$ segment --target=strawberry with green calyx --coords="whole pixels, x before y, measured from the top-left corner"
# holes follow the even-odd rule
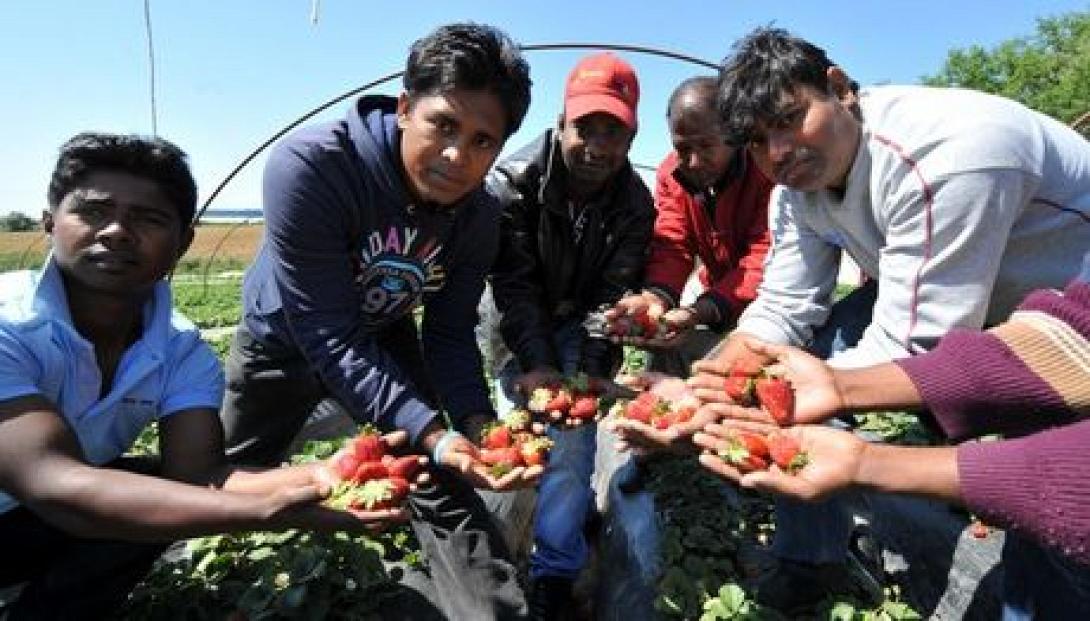
[[[368,481],[349,493],[350,497],[348,504],[351,509],[374,511],[398,508],[403,504],[408,495],[410,488],[408,481],[398,477]]]
[[[490,474],[495,477],[500,477],[523,464],[520,451],[518,447],[512,446],[511,447],[492,449],[484,449],[480,451],[480,458],[482,462],[489,466]]]
[[[387,454],[387,447],[383,438],[376,432],[365,431],[352,440],[350,444],[352,451],[361,462],[381,461],[382,457]]]
[[[520,442],[518,446],[522,463],[527,466],[544,465],[548,453],[554,445],[553,441],[544,437],[533,437]]]
[[[717,452],[720,458],[743,472],[747,472],[767,469],[769,464],[769,449],[763,437],[757,434],[741,431],[737,431],[728,439],[727,446]]]
[[[773,432],[765,438],[769,456],[773,462],[783,470],[790,473],[796,473],[808,464],[808,455],[802,451],[799,442],[793,437],[784,433]]]
[[[502,423],[497,422],[487,423],[482,430],[481,439],[481,447],[488,449],[506,448],[512,445],[512,434],[510,429]]]
[[[647,424],[652,424],[654,419],[669,411],[669,403],[663,400],[652,392],[644,392],[639,394],[636,398],[628,402],[625,412],[625,417]]]
[[[794,415],[794,393],[789,382],[782,377],[766,373],[763,377],[759,377],[755,380],[754,389],[757,400],[765,411],[780,425],[788,425],[792,423]]]
[[[755,397],[755,387],[756,379],[751,375],[732,369],[731,373],[725,380],[724,389],[730,399],[739,405],[745,406],[749,406],[753,405]]]
[[[531,413],[524,409],[516,408],[511,410],[503,420],[503,424],[507,426],[512,432],[522,432],[527,430],[530,426],[532,418]]]

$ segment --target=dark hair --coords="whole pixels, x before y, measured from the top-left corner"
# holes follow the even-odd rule
[[[410,98],[446,92],[454,89],[487,90],[496,95],[507,114],[505,138],[517,131],[529,107],[531,83],[528,66],[516,44],[503,32],[491,26],[468,22],[444,25],[412,44],[403,80],[404,87]]]
[[[747,144],[751,139],[757,122],[774,122],[781,112],[784,98],[800,86],[809,86],[823,93],[828,92],[829,86],[826,70],[835,65],[822,49],[781,29],[761,27],[734,44],[731,54],[722,61],[719,76],[719,109],[728,141],[736,145]],[[858,85],[852,82],[853,91]]]
[[[177,210],[183,230],[192,224],[197,198],[196,184],[186,161],[186,154],[172,143],[161,138],[92,132],[85,132],[72,137],[62,145],[48,188],[48,199],[51,209],[55,209],[69,192],[91,173],[104,170],[128,173],[155,182]]]
[[[716,77],[710,76],[695,76],[686,79],[678,85],[669,97],[666,116],[669,119],[684,98],[691,94],[696,102],[708,106],[708,109],[714,111],[716,104],[718,81]]]

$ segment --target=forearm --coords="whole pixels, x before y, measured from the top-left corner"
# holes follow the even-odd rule
[[[266,522],[270,505],[263,495],[234,493],[116,470],[70,462],[41,467],[36,474],[40,482],[29,487],[20,499],[30,509],[55,526],[77,536],[145,541],[167,541],[216,532],[240,531],[272,526]]]
[[[866,444],[853,482],[859,486],[883,492],[908,494],[932,498],[955,504],[962,504],[958,472],[957,451],[956,447],[904,447],[881,444]]]
[[[921,407],[921,398],[916,386],[900,367],[890,363],[855,369],[831,369],[836,390],[840,396],[844,409],[852,411],[914,409]]]

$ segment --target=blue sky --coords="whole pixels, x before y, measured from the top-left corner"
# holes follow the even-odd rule
[[[319,0],[316,24],[311,21],[314,0],[150,0],[156,63],[158,132],[187,150],[204,198],[251,149],[313,107],[402,67],[409,43],[442,23],[467,19],[494,24],[525,45],[568,42],[628,44],[665,49],[716,62],[728,52],[732,42],[756,26],[774,23],[818,43],[862,85],[886,82],[910,84],[940,68],[950,48],[992,44],[1033,33],[1037,18],[1090,8],[1086,1],[1034,0],[1027,2],[944,1],[766,2],[713,1],[619,2],[611,0],[378,2],[374,0]],[[142,0],[7,0],[0,23],[0,74],[3,80],[0,115],[5,120],[0,155],[4,194],[0,212],[19,211],[36,216],[45,205],[45,189],[59,143],[81,130],[151,133],[149,74]],[[664,119],[665,100],[679,80],[706,70],[688,63],[624,52],[641,79],[640,132],[633,146],[632,161],[655,166],[669,148]],[[526,142],[555,122],[566,72],[585,51],[527,52],[534,81],[533,102],[523,129],[508,142],[507,153]],[[260,156],[222,192],[212,208],[259,207]],[[317,119],[341,115],[348,103],[340,103]],[[396,93],[396,83],[374,91]]]

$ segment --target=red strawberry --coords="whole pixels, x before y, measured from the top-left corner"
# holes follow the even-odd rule
[[[766,469],[768,465],[768,447],[763,437],[753,433],[738,431],[730,439],[726,448],[720,451],[719,456],[723,459],[743,472]]]
[[[390,476],[397,478],[402,478],[410,481],[414,480],[423,467],[420,455],[409,455],[405,456],[392,458],[385,464]]]
[[[538,437],[527,440],[519,444],[520,456],[523,463],[527,466],[543,465],[548,451],[553,447],[553,442],[547,438]]]
[[[480,451],[480,455],[481,461],[488,465],[492,466],[504,464],[513,467],[520,465],[521,461],[520,450],[516,447],[504,447],[506,448],[484,449]]]
[[[560,388],[554,391],[552,399],[545,405],[545,411],[550,413],[554,412],[567,413],[572,405],[572,395],[566,388]]]
[[[660,323],[652,318],[644,311],[633,316],[633,322],[638,330],[636,336],[642,336],[645,338],[654,338],[659,334]]]
[[[351,449],[361,462],[378,462],[386,453],[386,448],[384,440],[378,434],[370,433],[363,433],[356,437],[351,444]]]
[[[765,377],[756,379],[755,386],[755,391],[757,398],[763,409],[767,411],[778,424],[783,425],[790,424],[793,419],[794,407],[794,394],[788,381],[781,377]]]
[[[568,412],[569,416],[576,419],[590,419],[596,416],[598,412],[598,398],[592,395],[581,395],[574,398],[572,405]]]
[[[522,464],[522,459],[519,447],[507,447],[509,448],[489,449],[485,449],[480,452],[481,461],[490,467],[491,476],[500,477]]]
[[[734,375],[733,373],[725,379],[724,389],[728,396],[736,403],[742,405],[751,405],[753,398],[754,382],[753,378],[743,375]]]
[[[796,439],[789,435],[782,433],[773,433],[765,437],[770,458],[775,463],[782,469],[789,472],[796,472],[805,466],[808,460],[806,453],[802,452],[800,445]]]
[[[340,480],[348,480],[352,478],[360,464],[359,458],[351,450],[341,450],[330,459],[330,466]]]
[[[657,429],[666,429],[678,422],[677,413],[668,411],[654,418],[652,424]]]
[[[380,462],[376,461],[366,461],[360,463],[350,480],[357,485],[363,484],[369,481],[387,478],[389,476],[389,472],[386,466]]]
[[[501,423],[490,423],[483,429],[482,434],[481,447],[488,449],[505,448],[512,445],[512,437],[510,429],[505,425]]]
[[[642,392],[635,399],[629,402],[625,409],[625,417],[647,424],[651,424],[654,418],[668,410],[668,405],[664,402],[656,395],[650,392]]]

